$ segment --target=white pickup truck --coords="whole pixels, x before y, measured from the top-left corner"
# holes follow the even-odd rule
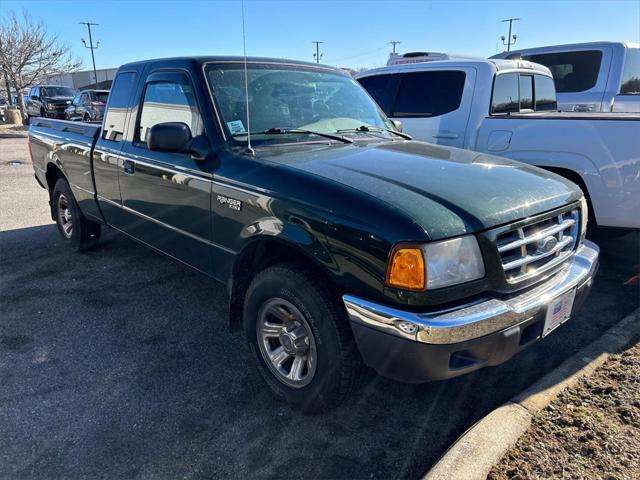
[[[402,121],[404,131],[418,140],[495,154],[547,169],[573,181],[583,189],[590,203],[592,219],[600,227],[640,228],[640,114],[558,112],[554,83],[549,69],[541,65],[521,60],[456,59],[429,61],[412,58],[413,63],[395,64],[361,73],[356,77],[390,118]]]
[[[556,88],[559,109],[563,111],[588,112],[640,112],[640,44],[627,42],[592,42],[585,43],[539,47],[500,53],[491,58],[522,59],[541,64],[549,68],[553,75]]]

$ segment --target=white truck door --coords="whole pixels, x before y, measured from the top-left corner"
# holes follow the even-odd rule
[[[427,68],[419,71],[396,74],[401,76],[396,93],[390,108],[390,117],[403,123],[403,131],[413,136],[416,140],[458,147],[464,147],[465,135],[471,107],[476,78],[476,70],[471,67],[452,67],[445,68]]]

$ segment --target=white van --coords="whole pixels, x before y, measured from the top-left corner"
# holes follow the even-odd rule
[[[557,93],[558,107],[564,111],[587,112],[640,112],[640,43],[593,42],[587,43],[552,46],[515,50],[496,55],[490,58],[513,59],[521,59],[545,65],[550,69],[553,75]]]

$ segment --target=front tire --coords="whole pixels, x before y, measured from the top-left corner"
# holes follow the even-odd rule
[[[83,251],[88,249],[95,245],[100,237],[101,229],[101,225],[86,219],[79,208],[68,183],[63,177],[57,180],[51,195],[53,215],[60,233],[65,240],[74,251]]]
[[[360,365],[360,360],[349,324],[338,299],[313,273],[295,264],[279,264],[268,268],[257,274],[248,288],[244,304],[243,325],[246,339],[258,368],[264,379],[273,392],[296,408],[309,412],[323,411],[336,406],[346,398],[355,384]]]

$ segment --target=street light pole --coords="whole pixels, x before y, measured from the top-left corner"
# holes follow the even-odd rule
[[[509,28],[508,35],[506,43],[505,44],[505,40],[504,36],[500,38],[502,38],[503,43],[507,48],[507,52],[511,51],[510,50],[510,46],[516,43],[517,36],[511,34],[512,30],[512,23],[521,19],[519,18],[509,18],[507,19],[502,20],[502,22],[509,22]]]
[[[323,54],[320,53],[319,49],[319,45],[323,43],[325,43],[321,41],[313,41],[312,44],[313,42],[316,46],[316,53],[314,54],[314,58],[315,58],[317,63],[320,63],[320,59],[321,59]]]
[[[91,30],[91,26],[98,26],[99,24],[88,22],[79,22],[79,24],[86,25],[88,29],[89,41],[89,46],[86,45],[86,42],[83,38],[82,41],[86,48],[90,49],[91,51],[92,60],[94,76],[95,88],[98,89],[98,83],[96,67],[95,62],[94,50],[98,48],[100,43],[99,40],[95,46],[93,44]]]

